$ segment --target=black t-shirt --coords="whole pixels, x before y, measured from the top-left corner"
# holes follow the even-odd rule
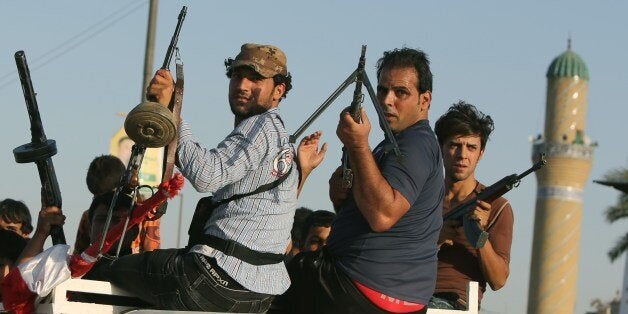
[[[410,302],[427,304],[435,288],[438,247],[437,242],[442,223],[442,203],[444,191],[443,165],[439,146],[436,137],[427,120],[422,120],[395,136],[403,157],[399,159],[391,152],[385,152],[386,141],[379,144],[373,152],[383,175],[391,186],[405,197],[411,205],[407,213],[389,230],[379,233],[373,231],[357,207],[354,199],[350,196],[342,206],[333,225],[328,242],[328,247],[335,257],[337,266],[353,280],[357,281],[370,288],[395,298]]]

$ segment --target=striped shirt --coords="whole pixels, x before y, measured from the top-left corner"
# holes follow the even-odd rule
[[[250,117],[239,123],[231,133],[215,149],[204,149],[194,140],[188,124],[182,122],[179,131],[179,142],[177,152],[182,174],[187,178],[197,191],[212,193],[214,202],[228,198],[236,194],[243,194],[253,191],[261,185],[271,183],[287,172],[293,165],[294,149],[289,142],[289,137],[279,116],[279,109],[274,108],[264,113]],[[279,187],[223,204],[216,208],[205,226],[205,233],[210,235],[237,242],[255,251],[283,254],[289,241],[297,199],[298,172],[295,168]],[[190,250],[216,259],[218,265],[244,287],[254,292],[277,295],[286,291],[291,283],[283,262],[275,264],[257,266],[249,264],[205,245],[196,245]]]

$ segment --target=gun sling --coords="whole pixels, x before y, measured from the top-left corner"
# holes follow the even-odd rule
[[[270,190],[279,186],[290,174],[293,168],[292,166],[289,171],[282,177],[270,183],[260,186],[252,192],[241,194],[237,194],[225,199],[215,202],[212,201],[212,197],[206,197],[199,200],[188,233],[190,237],[188,245],[188,248],[198,244],[203,244],[218,250],[227,255],[232,256],[250,264],[257,266],[271,264],[276,264],[284,260],[284,255],[253,250],[233,240],[227,240],[211,235],[204,234],[204,228],[205,224],[210,217],[214,209],[222,205],[241,198]]]

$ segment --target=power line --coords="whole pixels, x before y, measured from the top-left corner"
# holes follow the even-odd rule
[[[104,18],[77,34],[41,55],[33,59],[29,68],[30,71],[36,70],[43,67],[62,56],[108,29],[126,17],[148,4],[147,0],[139,3],[133,0],[130,4],[108,15]],[[0,90],[14,82],[16,79],[15,75],[18,71],[14,70],[0,77],[0,81],[6,81],[0,84]],[[73,41],[80,40],[77,42]]]

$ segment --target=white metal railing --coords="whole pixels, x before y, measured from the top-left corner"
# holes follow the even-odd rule
[[[101,314],[136,313],[173,313],[173,311],[165,311],[144,309],[140,309],[129,306],[118,306],[103,304],[81,302],[79,301],[69,301],[67,298],[67,292],[78,292],[105,295],[125,296],[132,297],[128,292],[113,286],[108,282],[96,281],[80,279],[70,279],[57,286],[48,298],[38,305],[36,313],[49,314],[53,313],[82,314]],[[478,314],[478,282],[469,282],[467,292],[468,308],[466,311],[454,310],[428,309],[427,314]],[[184,312],[187,313],[196,313],[194,312]],[[217,312],[211,312],[217,314]]]

